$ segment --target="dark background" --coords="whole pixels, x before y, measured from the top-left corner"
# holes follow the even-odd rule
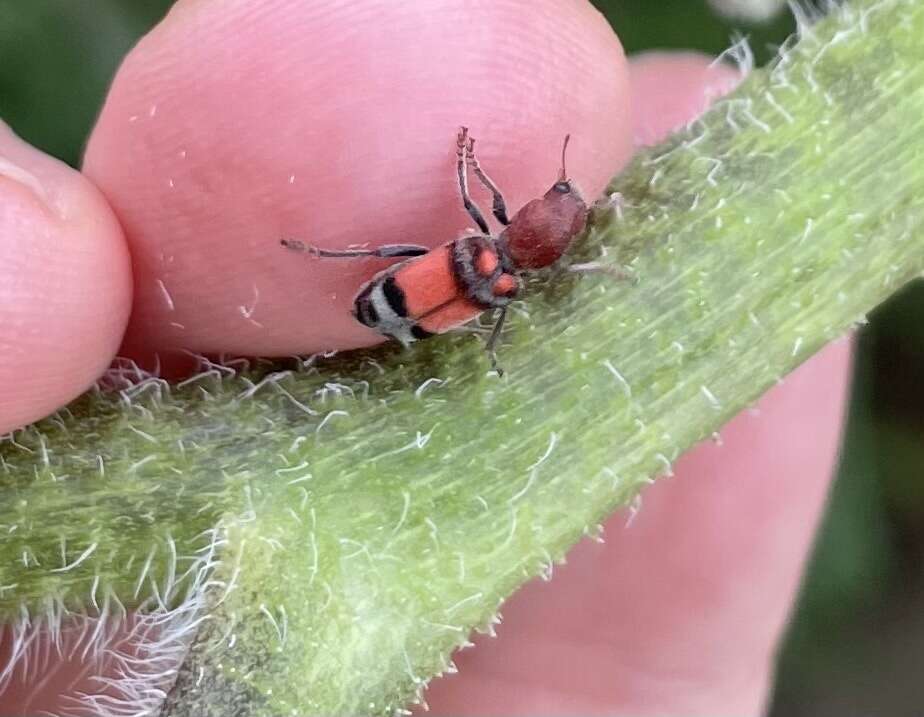
[[[772,717],[826,717],[924,715],[924,680],[919,678],[924,660],[924,500],[924,336],[924,282],[918,282],[872,314],[869,325],[860,333],[850,416],[840,469],[789,634],[781,651]],[[172,0],[0,0],[0,114],[23,138],[75,166],[109,82],[120,61],[138,37],[164,14]],[[734,25],[713,15],[702,0],[596,0],[596,5],[609,17],[629,53],[656,48],[695,48],[714,54],[726,49],[737,32],[748,37],[761,65],[794,28],[787,13],[763,26]]]

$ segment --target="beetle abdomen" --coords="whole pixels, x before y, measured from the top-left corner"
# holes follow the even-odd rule
[[[470,321],[487,309],[505,306],[517,294],[519,281],[507,271],[491,237],[467,236],[436,248],[424,255],[409,259],[374,276],[359,292],[354,303],[354,316],[363,324],[405,344],[453,329]]]

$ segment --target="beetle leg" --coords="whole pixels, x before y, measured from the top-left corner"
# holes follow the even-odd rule
[[[496,185],[483,170],[474,153],[474,148],[475,138],[469,137],[466,149],[468,157],[468,162],[477,177],[493,196],[492,212],[500,223],[506,226],[510,223],[507,213],[505,201],[500,191]]]
[[[301,252],[307,252],[318,257],[333,258],[375,257],[382,258],[399,258],[420,256],[429,252],[429,248],[420,245],[402,244],[384,245],[374,249],[360,249],[328,250],[309,245],[297,240],[290,240],[282,239],[281,244],[290,249]]]
[[[483,215],[478,207],[471,198],[469,193],[466,166],[468,127],[461,127],[457,139],[457,170],[460,189],[464,206],[483,234],[490,235],[490,230]]]
[[[500,308],[498,317],[495,322],[492,332],[486,344],[486,348],[492,367],[497,373],[499,377],[504,375],[503,369],[498,365],[496,357],[496,345],[500,337],[501,332],[506,316],[507,306]]]

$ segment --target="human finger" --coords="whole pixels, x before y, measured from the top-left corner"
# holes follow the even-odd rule
[[[131,303],[131,277],[127,251],[119,225],[98,191],[81,174],[25,143],[0,122],[0,435],[54,412],[84,391],[107,368],[122,339]]]
[[[461,205],[455,172],[455,132],[464,123],[477,138],[481,163],[504,190],[512,210],[547,189],[557,174],[562,136],[571,132],[568,168],[587,195],[595,196],[631,153],[628,80],[621,46],[602,16],[588,2],[482,3],[448,0],[418,3],[269,0],[258,5],[242,0],[218,3],[183,1],[129,55],[118,74],[90,142],[84,168],[114,205],[131,243],[137,296],[125,348],[134,355],[186,350],[214,353],[282,355],[369,345],[382,338],[353,319],[350,310],[357,287],[389,262],[378,260],[316,260],[281,248],[280,238],[294,238],[327,248],[361,244],[412,243],[433,246],[454,238],[472,224]]]

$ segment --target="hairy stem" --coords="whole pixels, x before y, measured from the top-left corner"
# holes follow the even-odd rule
[[[842,335],[883,299],[924,270],[924,9],[917,0],[857,0],[811,28],[769,69],[754,72],[739,90],[684,132],[643,155],[611,185],[623,200],[601,210],[575,261],[599,259],[632,266],[638,284],[554,272],[532,283],[530,301],[511,316],[501,350],[505,378],[489,373],[480,339],[463,336],[438,337],[409,351],[386,349],[337,357],[287,372],[251,369],[235,376],[214,368],[176,387],[151,378],[121,391],[93,393],[53,418],[20,432],[0,448],[0,615],[11,621],[18,658],[27,653],[30,624],[58,630],[72,611],[101,626],[130,605],[158,618],[141,637],[158,646],[190,646],[163,714],[190,715],[387,714],[404,707],[431,677],[450,667],[449,654],[492,619],[504,599],[527,579],[549,570],[568,548],[674,461],[827,342]],[[127,700],[161,701],[134,684],[122,684]],[[100,628],[83,636],[86,645],[104,646],[107,630]]]

